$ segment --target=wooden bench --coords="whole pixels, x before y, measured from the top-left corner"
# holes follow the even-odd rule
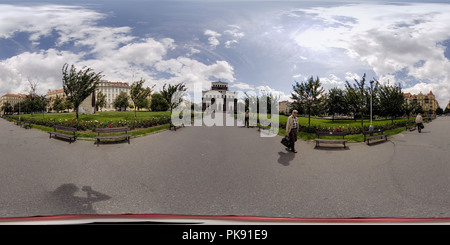
[[[26,129],[31,129],[31,122],[29,121],[24,121],[24,124],[21,126]]]
[[[387,140],[387,135],[385,134],[383,134],[383,130],[380,129],[376,130],[363,131],[364,138],[364,142],[368,141],[367,142],[367,146],[368,144],[369,146],[370,140],[377,139],[382,139],[384,138],[386,142]],[[367,136],[368,135],[370,136]]]
[[[54,137],[64,138],[69,140],[71,144],[71,142],[76,140],[76,133],[77,129],[75,128],[62,126],[58,125],[53,125],[54,131],[49,131],[50,139],[54,134]],[[57,130],[69,132],[71,132],[74,134],[69,134],[61,132],[57,132]]]
[[[172,122],[171,120],[170,123],[169,130],[173,130],[171,129],[173,128],[175,132],[177,128],[178,127],[178,128],[185,127],[184,123],[183,122],[180,126],[175,126]]]
[[[126,133],[130,130],[129,129],[128,127],[117,127],[113,128],[96,128],[95,130],[98,134],[99,135],[95,137],[97,146],[99,146],[100,140],[110,140],[123,139],[128,141],[128,144],[130,144],[130,141],[131,135]],[[118,133],[122,133],[125,132],[125,134],[115,135],[106,135],[100,136],[100,134],[107,134]]]
[[[406,126],[406,130],[413,131],[416,129],[416,123],[408,123]]]
[[[345,132],[325,132],[319,131],[316,132],[317,136],[319,137],[315,139],[316,144],[315,148],[319,147],[320,142],[321,143],[334,144],[343,144],[345,149],[346,147],[347,140],[343,138],[347,135],[346,134]],[[342,136],[342,139],[320,139],[320,136]]]

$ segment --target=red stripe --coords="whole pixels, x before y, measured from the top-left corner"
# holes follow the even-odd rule
[[[202,221],[202,220],[215,221],[213,220],[222,221],[256,222],[263,222],[268,224],[273,223],[396,223],[435,222],[450,222],[450,218],[289,218],[246,216],[224,216],[202,215],[178,215],[156,214],[133,214],[111,215],[105,215],[100,214],[96,215],[64,215],[50,216],[26,217],[0,218],[0,222],[21,222],[44,221],[67,221],[78,220],[101,219],[142,219],[152,221],[162,221],[170,219],[171,220],[181,220],[192,219]]]

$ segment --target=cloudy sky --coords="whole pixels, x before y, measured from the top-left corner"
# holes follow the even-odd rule
[[[222,80],[230,83],[231,91],[260,91],[277,93],[283,99],[289,99],[294,81],[301,82],[312,76],[319,77],[325,90],[335,87],[343,88],[346,80],[352,81],[366,73],[368,79],[376,79],[382,82],[399,83],[406,92],[416,93],[433,91],[442,107],[446,106],[450,98],[450,5],[442,1],[431,2],[409,1],[330,1],[326,2],[304,1],[269,2],[265,1],[145,1],[141,0],[51,1],[0,1],[0,95],[7,93],[28,93],[30,81],[38,82],[38,93],[45,94],[48,90],[62,88],[61,69],[64,63],[73,64],[79,68],[86,66],[104,74],[104,78],[111,81],[129,82],[133,79],[144,78],[148,86],[156,85],[154,90],[159,90],[164,83],[185,82],[192,92],[195,83],[201,83],[206,90],[212,81]]]

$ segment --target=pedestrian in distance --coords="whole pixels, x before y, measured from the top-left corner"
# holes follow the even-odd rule
[[[423,128],[423,119],[420,113],[418,113],[416,117],[416,120],[415,120],[417,128],[419,133],[421,133],[421,129]]]
[[[245,125],[248,129],[249,127],[249,110],[246,110],[245,115]]]
[[[297,153],[296,149],[295,148],[295,143],[297,140],[297,133],[299,132],[299,128],[300,126],[297,117],[298,112],[297,110],[293,110],[291,115],[288,118],[286,126],[286,137],[287,135],[290,139],[291,143],[290,147],[292,152]]]

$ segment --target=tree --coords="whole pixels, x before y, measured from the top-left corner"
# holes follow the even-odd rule
[[[172,114],[173,108],[177,107],[181,102],[181,99],[187,89],[184,83],[179,83],[175,85],[170,85],[164,84],[162,91],[160,92],[163,97],[167,102],[169,106],[171,114]]]
[[[126,112],[126,108],[129,107],[129,97],[126,93],[126,92],[123,91],[119,93],[119,94],[115,99],[113,103],[114,107],[120,111],[121,111],[123,107]]]
[[[361,115],[361,127],[363,127],[364,113],[368,111],[368,104],[370,107],[370,88],[366,87],[365,84],[366,78],[366,74],[364,74],[360,81],[354,78],[355,84],[352,86],[347,80],[345,85],[346,89],[346,97],[348,108],[351,111],[355,114],[360,113]],[[354,117],[354,118],[356,122],[356,117]],[[377,89],[375,87],[374,91]]]
[[[147,98],[143,98],[145,99],[139,100],[136,104],[136,106],[138,110],[143,108],[147,108],[149,111],[150,107],[150,100]]]
[[[34,102],[36,111],[41,111],[43,115],[43,119],[45,114],[45,113],[48,103],[48,99],[44,96],[46,95],[36,95],[35,100]]]
[[[3,111],[4,115],[6,114],[10,114],[13,110],[13,106],[7,101],[2,105],[1,110]]]
[[[437,115],[441,115],[445,112],[444,111],[442,108],[438,107],[435,112]]]
[[[291,98],[295,100],[298,104],[298,105],[306,108],[306,112],[308,115],[308,128],[310,125],[310,119],[311,113],[315,111],[319,106],[321,101],[321,97],[324,91],[322,87],[318,76],[315,81],[312,76],[307,82],[301,83],[295,82],[295,85],[293,85],[293,90],[294,90],[291,94]]]
[[[26,97],[24,103],[26,111],[30,112],[31,116],[33,116],[33,113],[38,110],[38,106],[37,101],[35,101],[38,96],[36,93],[37,87],[38,82],[36,81],[32,82],[29,78],[28,81],[30,85],[30,91],[28,95]]]
[[[63,99],[57,95],[53,103],[53,110],[59,113],[62,110],[64,110],[64,106]]]
[[[169,105],[162,95],[158,93],[156,93],[152,95],[152,98],[150,107],[152,111],[166,111],[169,109]]]
[[[70,110],[74,108],[73,105],[73,103],[66,98],[66,99],[63,100],[63,110],[67,109],[67,110],[71,111]]]
[[[379,86],[378,92],[380,100],[381,114],[383,116],[390,116],[393,124],[393,120],[398,116],[400,116],[404,113],[403,106],[404,100],[404,96],[402,91],[400,85],[393,85],[385,84]]]
[[[332,121],[334,121],[334,118],[335,114],[344,113],[346,112],[347,103],[346,102],[344,90],[337,88],[332,88],[329,92],[326,98],[325,107],[326,112],[327,112],[332,115]]]
[[[446,114],[450,113],[450,108],[448,107],[447,106],[444,110],[444,114]]]
[[[143,83],[146,81],[141,78],[141,80],[137,82],[133,82],[131,86],[130,87],[130,98],[132,101],[134,106],[135,116],[135,121],[137,121],[137,116],[136,111],[138,106],[140,106],[144,105],[145,108],[145,102],[146,100],[148,105],[148,100],[147,98],[151,93],[152,92],[150,88],[146,89],[143,88]]]
[[[102,108],[104,108],[105,107],[107,103],[106,99],[106,95],[104,94],[100,91],[97,93],[96,106],[98,109],[99,107],[102,112]]]
[[[94,93],[97,86],[99,82],[102,77],[101,73],[96,73],[90,68],[83,67],[83,69],[76,71],[75,65],[72,65],[69,70],[69,64],[64,64],[62,69],[63,77],[62,79],[63,83],[63,88],[66,95],[66,99],[72,103],[76,113],[76,119],[78,123],[78,108],[81,103],[88,97]]]
[[[413,113],[418,110],[418,109],[422,107],[416,102],[418,101],[412,101],[410,104],[407,99],[404,100],[403,109],[403,113],[405,113],[408,119],[409,120],[412,113]]]

